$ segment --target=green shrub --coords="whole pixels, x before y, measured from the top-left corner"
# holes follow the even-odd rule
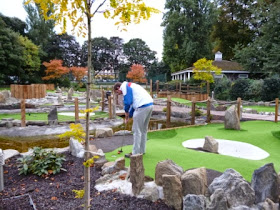
[[[264,79],[263,87],[262,92],[262,100],[267,101],[269,101],[274,100],[274,99],[279,97],[280,95],[280,78],[278,77],[272,77]]]
[[[261,78],[261,80],[252,80],[249,87],[247,91],[247,96],[248,96],[250,100],[259,101],[261,100],[261,96],[264,82]]]
[[[23,174],[26,175],[30,173],[40,176],[50,174],[56,174],[60,172],[62,170],[66,171],[62,166],[63,161],[65,161],[65,159],[63,155],[55,153],[54,151],[46,151],[46,150],[39,147],[34,147],[33,150],[33,154],[29,156],[26,156],[22,158],[18,158],[19,166],[19,174]]]
[[[167,107],[164,107],[163,110],[163,112],[167,112]]]
[[[233,84],[230,91],[230,96],[231,100],[235,100],[239,97],[240,97],[244,100],[248,100],[250,96],[248,94],[248,89],[250,85],[251,81],[252,80],[246,79],[237,79]]]
[[[220,79],[215,79],[214,96],[215,99],[224,100],[229,100],[230,98],[229,94],[231,87],[231,82],[228,78],[224,77]]]
[[[201,110],[197,109],[195,109],[195,115],[196,117],[204,115],[203,114],[203,112]],[[192,112],[190,112],[190,115],[192,115]]]

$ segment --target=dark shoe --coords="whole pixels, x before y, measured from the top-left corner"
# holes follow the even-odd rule
[[[130,158],[132,154],[133,153],[129,153],[125,154],[126,159],[127,158]]]

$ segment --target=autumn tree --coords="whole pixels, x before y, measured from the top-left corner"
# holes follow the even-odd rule
[[[221,74],[221,69],[216,66],[212,65],[213,60],[208,60],[205,58],[201,58],[203,59],[200,59],[194,63],[194,67],[193,71],[194,75],[194,79],[199,80],[205,81],[207,84],[207,93],[209,96],[210,90],[209,83],[214,83],[214,80],[213,73],[218,75]]]
[[[84,78],[83,77],[87,75],[87,68],[83,67],[71,67],[70,70],[73,76],[75,77],[76,81],[80,81]]]
[[[130,79],[134,82],[138,82],[145,83],[147,81],[145,77],[145,71],[142,65],[138,64],[133,64],[130,69],[131,69],[126,76],[129,80]]]
[[[52,60],[49,62],[43,62],[43,64],[46,68],[46,72],[45,70],[46,76],[41,78],[44,80],[52,80],[56,81],[64,75],[68,73],[69,73],[69,69],[66,67],[62,66],[63,62],[62,60]]]
[[[86,109],[89,109],[90,84],[92,84],[91,75],[95,75],[91,62],[91,22],[93,17],[102,9],[105,18],[111,18],[113,19],[118,18],[115,24],[119,26],[121,25],[125,26],[133,22],[137,24],[140,23],[141,19],[149,19],[152,13],[158,13],[159,11],[151,7],[146,6],[143,0],[108,0],[109,4],[105,4],[107,0],[98,1],[94,0],[26,0],[26,4],[35,3],[39,5],[45,19],[54,19],[56,23],[61,25],[62,33],[65,33],[69,20],[73,27],[72,31],[77,33],[78,36],[81,35],[85,37],[87,30],[88,44],[88,67],[86,99]],[[85,182],[84,209],[90,209],[90,168],[85,166],[85,174],[84,178]],[[89,149],[89,113],[87,111],[86,116],[85,158],[85,162],[90,158]],[[51,10],[52,13],[49,17],[48,15]],[[102,8],[106,6],[108,8]]]

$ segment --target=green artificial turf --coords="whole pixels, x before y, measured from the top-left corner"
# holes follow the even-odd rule
[[[39,121],[47,121],[48,119],[48,113],[27,113],[26,116],[26,120],[30,120],[34,121],[38,120]],[[19,120],[21,119],[21,114],[19,113],[15,113],[17,114],[0,114],[0,119],[7,118],[11,118]],[[91,119],[92,120],[96,118],[101,118],[108,117],[108,113],[106,112],[95,112],[95,115],[91,116],[90,120]],[[58,121],[73,121],[75,120],[75,116],[70,116],[58,115]],[[81,119],[83,118],[81,117],[80,117]]]
[[[145,170],[145,174],[155,178],[155,169],[157,162],[169,159],[173,160],[177,164],[185,169],[204,167],[222,172],[229,168],[232,168],[239,172],[247,181],[251,181],[253,171],[268,163],[274,163],[275,170],[278,174],[280,167],[280,140],[272,135],[272,132],[276,131],[280,131],[280,127],[278,123],[263,121],[249,121],[245,122],[241,122],[241,131],[231,130],[225,130],[223,124],[209,124],[204,126],[200,126],[153,132],[148,133],[148,137],[146,153],[143,157]],[[268,152],[270,156],[262,160],[251,160],[216,154],[202,152],[184,148],[181,143],[191,139],[202,138],[206,136],[212,136],[217,139],[225,139],[249,143],[258,147]],[[119,157],[123,157],[125,153],[129,153],[132,149],[132,145],[122,147],[124,153],[117,154],[118,149],[112,152],[106,153],[106,157],[109,161],[113,161]],[[126,165],[129,166],[129,159],[126,157]]]
[[[192,104],[193,103],[189,100],[178,98],[172,98],[172,101],[177,102],[181,104],[188,105],[186,106],[191,106]],[[206,103],[196,102],[196,106],[203,107],[207,107],[207,104]]]
[[[275,107],[271,106],[243,106],[243,110],[245,108],[250,108],[256,110],[258,112],[275,112]]]

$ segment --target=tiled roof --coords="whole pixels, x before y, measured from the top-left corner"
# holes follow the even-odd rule
[[[213,61],[212,65],[216,66],[220,68],[224,71],[231,70],[242,71],[244,70],[242,66],[238,63],[234,61],[231,61],[223,60],[221,61]]]

